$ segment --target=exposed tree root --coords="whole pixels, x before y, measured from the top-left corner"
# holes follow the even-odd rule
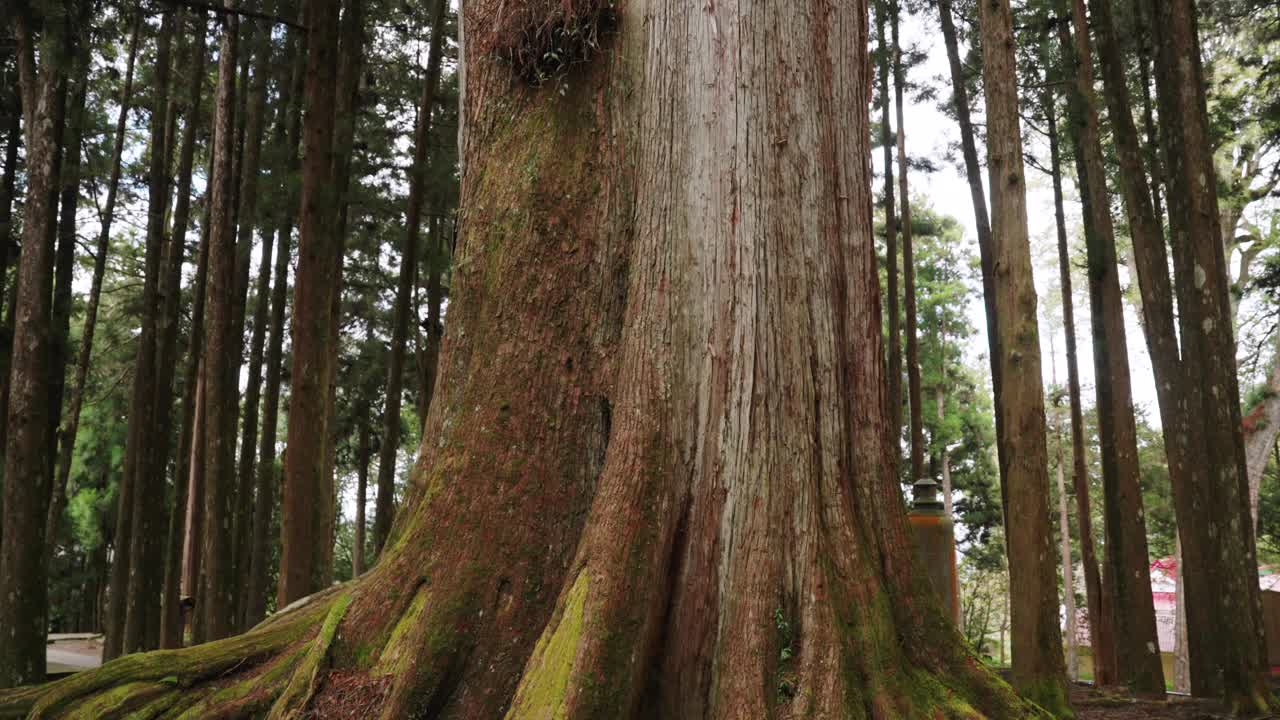
[[[245,634],[190,648],[126,655],[93,670],[84,671],[52,683],[0,692],[0,717],[58,718],[161,717],[217,717],[217,705],[234,706],[274,680],[272,670],[291,667],[286,650],[306,637],[329,609],[331,602],[317,602],[288,613],[282,613]],[[267,668],[266,672],[218,689],[219,680],[242,669]]]
[[[334,602],[321,628],[314,639],[310,648],[293,670],[287,687],[276,701],[267,717],[270,720],[293,720],[298,717],[316,691],[318,673],[327,657],[339,624],[351,601],[350,594],[343,594]]]
[[[328,660],[346,681],[363,672],[377,691],[359,695],[343,717],[594,720],[598,718],[1044,720],[1049,713],[1021,699],[971,655],[910,560],[910,542],[884,427],[876,266],[867,200],[865,93],[847,84],[865,55],[865,7],[860,3],[776,3],[754,0],[721,30],[675,2],[618,4],[625,33],[559,88],[512,85],[511,67],[468,51],[463,232],[456,259],[438,384],[408,499],[377,565],[357,581],[269,618],[247,635],[189,649],[130,656],[56,684],[0,694],[0,713],[55,719],[91,709],[104,718],[294,718],[327,697],[322,667]],[[785,93],[760,95],[757,83],[717,80],[720,71],[784,78]],[[756,47],[752,54],[716,56],[730,65],[707,70],[705,50],[724,42]],[[494,18],[499,0],[466,4],[468,29]],[[818,113],[772,107],[782,95]],[[728,67],[751,55],[766,65],[753,69]],[[510,3],[515,9],[560,6],[539,0]],[[660,103],[645,88],[670,90]]]

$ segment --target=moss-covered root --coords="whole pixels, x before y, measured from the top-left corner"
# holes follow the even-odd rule
[[[81,717],[98,703],[108,703],[115,715],[124,707],[153,706],[163,691],[191,688],[238,667],[251,666],[271,657],[308,635],[328,610],[330,602],[319,602],[247,633],[222,640],[180,650],[165,650],[124,656],[95,669],[78,673],[70,677],[44,685],[0,691],[0,718],[26,717],[35,720],[63,717]]]
[[[284,691],[276,701],[267,716],[268,720],[292,720],[300,716],[315,692],[319,672],[325,662],[342,618],[351,602],[351,595],[347,593],[340,596],[333,604],[320,630],[307,653],[294,669],[288,684]]]
[[[1050,715],[1058,720],[1069,720],[1075,717],[1063,683],[1048,679],[1023,684],[1018,690],[1025,699],[1046,711]]]
[[[585,621],[585,607],[588,588],[587,572],[581,572],[565,599],[565,606],[558,620],[549,625],[539,640],[518,687],[514,700],[505,720],[531,720],[537,718],[564,717],[568,700],[567,696]]]

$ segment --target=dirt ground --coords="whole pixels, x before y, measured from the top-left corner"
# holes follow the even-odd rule
[[[1072,699],[1078,720],[1216,720],[1229,717],[1217,702],[1193,699],[1183,696],[1169,695],[1165,701],[1157,701],[1136,699],[1124,691],[1113,688],[1096,689],[1091,685],[1076,684],[1072,690]]]

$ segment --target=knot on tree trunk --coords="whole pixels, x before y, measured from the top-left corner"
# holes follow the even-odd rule
[[[617,30],[618,16],[614,0],[489,0],[498,6],[496,11],[486,16],[497,19],[475,38],[481,50],[510,65],[514,75],[524,82],[537,86],[562,77],[573,65],[587,62],[598,53],[605,37]]]

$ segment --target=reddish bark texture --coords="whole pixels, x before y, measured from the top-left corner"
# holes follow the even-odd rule
[[[1000,440],[1008,462],[1005,490],[1006,544],[1009,562],[1013,677],[1015,687],[1056,714],[1068,713],[1063,648],[1058,618],[1057,581],[1049,528],[1049,488],[1044,404],[1037,321],[1037,299],[1032,279],[1015,62],[1015,44],[1009,0],[984,0],[980,4],[988,139],[988,166],[995,251],[997,324],[1000,330],[1002,397],[998,409],[1006,431]]]
[[[1061,25],[1064,57],[1074,58],[1074,84],[1069,86],[1069,136],[1073,141],[1084,216],[1101,460],[1103,475],[1103,511],[1106,535],[1103,612],[1111,614],[1115,657],[1102,662],[1116,671],[1116,678],[1140,692],[1163,695],[1165,687],[1158,648],[1138,462],[1136,433],[1122,298],[1119,284],[1115,232],[1111,212],[1093,76],[1092,46],[1083,0],[1060,0],[1059,9],[1073,18],[1074,30],[1068,43],[1066,25]]]
[[[320,543],[316,542],[326,525],[329,485],[325,477],[326,409],[332,365],[331,340],[332,290],[342,240],[335,231],[337,193],[331,184],[333,178],[335,81],[332,73],[337,66],[340,4],[337,0],[311,0],[307,8],[308,50],[305,80],[300,235],[291,324],[293,357],[289,417],[309,420],[289,423],[283,477],[281,554],[277,605],[282,607],[318,589],[321,570]]]
[[[327,653],[338,670],[334,693],[354,689],[385,718],[817,717],[1044,718],[973,658],[913,566],[887,420],[877,269],[871,222],[865,2],[816,1],[709,6],[698,13],[676,0],[649,0],[620,7],[598,52],[543,85],[528,85],[487,48],[504,0],[468,1],[462,229],[438,385],[409,495],[377,566],[349,586],[327,591],[309,603],[344,613]],[[289,656],[273,635],[308,608],[267,621],[249,636],[207,648],[213,668],[257,638],[272,658]],[[272,661],[242,671],[270,698]],[[350,681],[352,670],[390,679],[390,688]],[[514,4],[543,11],[560,0]]]

